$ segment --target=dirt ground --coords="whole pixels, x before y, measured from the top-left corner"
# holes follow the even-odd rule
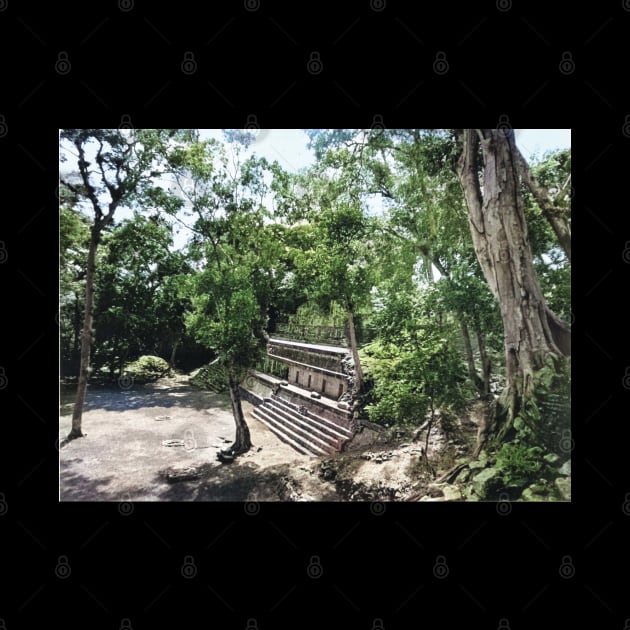
[[[252,405],[242,402],[254,447],[231,464],[222,464],[216,460],[217,449],[226,448],[234,439],[234,423],[227,394],[217,394],[190,386],[187,376],[177,376],[146,385],[135,385],[128,389],[89,387],[82,425],[85,437],[73,441],[60,449],[60,501],[333,501],[356,500],[401,500],[418,493],[423,477],[420,464],[421,442],[401,439],[395,444],[375,444],[357,451],[322,459],[301,454],[282,442],[251,414]],[[60,440],[68,434],[71,423],[73,392],[62,387],[60,413]],[[196,479],[172,482],[167,477],[168,471],[190,468],[198,474]],[[436,436],[429,451],[444,448],[444,436]],[[180,441],[166,447],[164,441]]]

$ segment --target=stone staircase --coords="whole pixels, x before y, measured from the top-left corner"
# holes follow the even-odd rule
[[[319,456],[339,452],[343,449],[344,444],[354,435],[350,429],[340,426],[334,422],[308,411],[280,398],[275,395],[263,399],[263,403],[253,408],[252,414],[272,431],[280,439],[291,446],[300,453]]]
[[[200,368],[190,381],[194,386],[209,390],[216,393],[222,393],[227,391],[226,377],[224,369],[216,363],[210,363]]]

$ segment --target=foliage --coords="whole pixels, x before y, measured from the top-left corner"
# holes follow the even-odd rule
[[[244,368],[254,364],[260,354],[260,338],[255,333],[262,334],[265,322],[264,316],[260,311],[255,292],[246,269],[242,267],[225,267],[222,273],[210,267],[190,280],[189,292],[193,310],[186,315],[186,326],[196,340],[216,353],[222,365]]]
[[[179,277],[190,269],[181,253],[172,250],[173,242],[171,228],[164,220],[157,216],[145,217],[136,212],[133,218],[124,221],[104,240],[105,254],[98,269],[97,279],[96,326],[97,335],[94,362],[96,368],[107,364],[111,374],[120,373],[124,363],[148,351],[168,357],[173,344],[182,338],[185,332],[183,318],[186,302],[178,294]]]
[[[155,381],[169,373],[170,367],[168,363],[163,359],[157,356],[145,355],[126,365],[124,370],[125,374],[133,378],[136,383],[145,383]]]
[[[496,466],[502,471],[502,475],[506,485],[522,485],[537,477],[543,469],[544,463],[542,458],[543,454],[543,449],[537,446],[532,447],[519,443],[509,442],[504,444],[496,454]]]
[[[64,173],[60,194],[60,323],[62,367],[69,372],[77,368],[90,230],[97,227],[95,330],[94,364],[119,373],[129,360],[146,353],[168,357],[178,346],[188,353],[200,348],[235,376],[261,361],[267,333],[277,321],[303,325],[362,325],[371,342],[359,353],[371,388],[363,398],[369,418],[378,423],[419,425],[437,408],[456,408],[473,392],[465,359],[486,347],[493,371],[502,369],[503,333],[498,305],[482,273],[473,245],[461,185],[455,173],[460,147],[456,130],[376,129],[310,130],[308,134],[319,161],[312,168],[292,174],[250,152],[256,134],[240,130],[225,130],[223,140],[200,140],[195,130],[62,130],[62,161],[81,148],[74,173]],[[570,265],[544,212],[527,189],[522,190],[536,273],[549,308],[566,320],[570,319]],[[570,222],[570,150],[545,155],[530,170],[549,191],[561,215]],[[547,393],[562,392],[571,375],[554,364],[536,374],[535,388],[541,394],[521,409],[515,423],[524,436],[532,426],[545,426],[544,400]],[[529,455],[507,449],[501,461],[516,474],[526,474]],[[174,251],[172,223],[184,224],[192,236],[185,251]],[[119,206],[137,211],[133,218],[115,224],[112,212]],[[545,427],[545,442],[559,441],[558,427]],[[465,356],[462,338],[471,340]]]
[[[427,327],[416,336],[417,347],[406,346],[402,348],[394,344],[377,341],[370,344],[363,349],[362,355],[366,373],[375,384],[366,408],[370,420],[382,424],[404,424],[419,425],[425,420],[427,413],[441,407],[461,408],[466,396],[461,386],[464,379],[464,374],[459,356],[449,339],[439,336],[438,332]]]
[[[63,374],[74,374],[78,373],[80,347],[79,340],[85,296],[85,271],[90,234],[88,218],[69,207],[61,206],[59,220],[59,262],[60,266],[59,285],[60,293],[59,297],[60,359],[60,367]]]
[[[197,272],[180,280],[179,293],[191,303],[184,319],[188,332],[201,344],[213,352],[218,362],[235,378],[259,359],[266,337],[267,314],[274,295],[273,288],[276,268],[282,267],[277,257],[281,247],[277,231],[263,222],[266,212],[259,200],[265,195],[264,172],[266,161],[252,158],[230,165],[225,150],[215,140],[191,144],[183,149],[171,160],[176,166],[175,173],[179,186],[178,192],[194,222],[192,226],[195,236],[190,246],[189,253]],[[192,182],[189,186],[182,185],[184,181]]]
[[[565,321],[571,321],[571,267],[564,252],[559,245],[556,237],[548,221],[528,190],[523,190],[524,201],[525,199],[528,232],[534,258],[534,264],[545,299],[550,309]],[[571,222],[570,208],[571,196],[571,150],[561,150],[546,153],[531,169],[540,184],[546,187],[559,210],[570,226]]]

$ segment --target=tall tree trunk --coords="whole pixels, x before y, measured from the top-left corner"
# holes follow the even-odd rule
[[[354,364],[354,392],[356,397],[360,393],[363,381],[363,375],[358,351],[353,311],[353,307],[350,302],[347,306],[347,316],[349,336],[350,348]]]
[[[173,369],[175,368],[175,361],[176,353],[179,343],[179,339],[177,339],[173,344],[172,350],[169,362],[170,367]]]
[[[85,304],[85,311],[84,322],[81,337],[81,349],[79,373],[76,397],[73,410],[71,430],[66,439],[69,441],[83,436],[81,425],[83,408],[85,400],[90,370],[90,355],[93,338],[94,281],[95,261],[100,235],[98,228],[94,226],[92,228],[87,260]]]
[[[475,324],[475,330],[480,354],[481,370],[481,378],[483,383],[482,398],[487,399],[490,393],[490,385],[491,365],[487,350],[484,334],[478,321]]]
[[[570,356],[570,328],[548,308],[533,268],[532,257],[520,188],[518,157],[512,130],[463,130],[463,149],[459,164],[459,175],[469,212],[469,221],[474,247],[482,270],[492,292],[499,304],[503,323],[506,372],[506,387],[499,405],[494,432],[499,440],[505,438],[524,401],[533,394],[533,378],[535,371],[541,368],[549,356]],[[480,145],[483,157],[482,177],[483,195],[480,187],[477,158]]]
[[[483,382],[477,373],[468,326],[466,322],[462,319],[460,322],[466,359],[467,363],[469,376],[477,391],[482,398],[484,394]]]
[[[240,392],[239,387],[239,382],[230,369],[228,369],[228,383],[231,401],[232,409],[236,427],[235,438],[232,448],[235,454],[241,454],[247,452],[252,446],[249,428],[245,420],[242,409]]]
[[[73,362],[79,354],[80,350],[81,315],[80,300],[79,293],[75,291],[75,304],[73,326],[73,330],[74,334],[72,354]]]
[[[124,342],[124,344],[121,348],[119,352],[118,363],[118,377],[122,377],[124,373],[124,368],[127,363],[127,361],[129,354],[129,346],[127,342]]]

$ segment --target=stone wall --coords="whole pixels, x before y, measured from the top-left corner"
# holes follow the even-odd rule
[[[259,373],[251,372],[245,377],[242,383],[242,386],[254,394],[258,396],[261,400],[266,397],[270,397],[272,393],[275,380]]]
[[[320,343],[343,346],[347,345],[344,326],[310,326],[291,323],[277,323],[273,335],[282,338],[309,343]]]
[[[342,372],[341,367],[341,359],[345,356],[344,353],[338,353],[321,350],[312,350],[294,346],[283,345],[281,342],[274,340],[269,343],[267,352],[270,357],[282,360],[287,359],[290,361],[309,365],[335,372]]]
[[[347,389],[347,380],[345,376],[337,373],[326,372],[304,365],[289,365],[288,382],[310,391],[315,391],[326,397],[337,401]]]

